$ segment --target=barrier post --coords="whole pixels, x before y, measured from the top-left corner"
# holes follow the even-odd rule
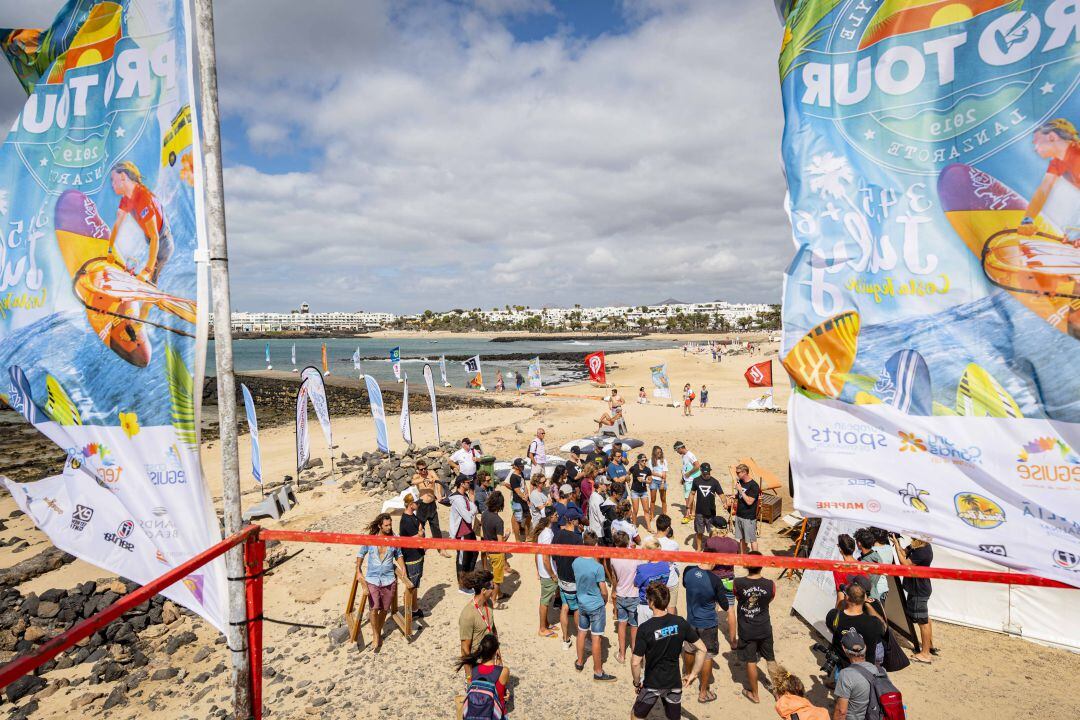
[[[262,661],[263,597],[263,575],[265,564],[266,543],[256,533],[251,536],[244,545],[245,586],[247,613],[247,634],[250,671],[250,692],[252,715],[253,720],[262,720],[262,685],[261,681]]]

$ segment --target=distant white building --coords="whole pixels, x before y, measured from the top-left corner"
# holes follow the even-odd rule
[[[233,312],[231,318],[231,327],[234,332],[268,332],[320,330],[362,331],[384,327],[392,323],[396,317],[393,313],[375,312],[345,312],[311,313],[308,304],[304,303],[299,310],[288,313],[256,312]]]
[[[669,318],[684,315],[704,314],[712,322],[715,317],[722,317],[733,326],[743,317],[753,318],[759,313],[769,310],[768,304],[731,303],[718,301],[699,303],[676,303],[647,306],[616,306],[557,308],[550,307],[540,308],[520,307],[477,312],[486,323],[513,325],[523,324],[532,319],[540,319],[545,326],[557,329],[570,329],[579,324],[583,327],[595,322],[608,322],[620,320],[630,329],[641,327],[665,327]],[[435,313],[434,318],[444,318],[455,314],[450,312]]]

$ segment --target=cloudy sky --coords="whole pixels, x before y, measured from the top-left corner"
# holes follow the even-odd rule
[[[386,310],[398,312],[511,305],[638,304],[674,299],[779,302],[782,270],[791,251],[778,149],[782,123],[776,67],[781,27],[769,0],[215,0],[234,310],[287,310],[307,301],[316,310]],[[60,0],[0,0],[0,27],[41,26],[49,22]],[[0,123],[7,127],[22,107],[21,91],[10,75],[0,72]]]

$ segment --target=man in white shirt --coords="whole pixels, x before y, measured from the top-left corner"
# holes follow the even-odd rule
[[[544,439],[547,432],[542,428],[538,428],[536,432],[535,438],[531,441],[527,451],[527,455],[534,469],[543,467],[546,462],[546,449]]]
[[[689,513],[689,502],[693,488],[693,483],[700,475],[700,463],[695,455],[687,449],[683,441],[677,441],[674,445],[674,450],[680,457],[681,461],[684,496],[684,514],[682,524],[688,524],[692,519]]]
[[[553,604],[559,589],[552,556],[548,555],[536,554],[536,560],[538,575],[540,583],[539,623],[538,636],[543,637],[557,637],[558,635],[548,621],[549,615],[549,609]],[[550,523],[555,517],[555,511],[553,507],[547,506],[543,510],[544,515],[548,517],[549,525],[539,533],[536,540],[537,544],[553,544],[554,530]]]
[[[477,469],[476,460],[479,455],[473,447],[470,439],[466,437],[462,439],[460,448],[449,457],[449,462],[455,474],[460,477],[461,476],[471,479],[475,477]]]
[[[604,538],[603,527],[605,516],[602,507],[606,499],[610,485],[610,481],[606,476],[597,475],[597,484],[590,496],[588,503],[587,518],[588,516],[588,529],[592,531],[598,538]]]
[[[450,532],[452,538],[462,540],[476,540],[474,524],[478,514],[479,510],[474,500],[474,496],[469,479],[459,477],[455,484],[455,491],[449,496],[450,506]],[[458,550],[456,563],[459,591],[463,594],[471,594],[465,583],[465,575],[474,571],[479,552],[473,551],[464,551]]]

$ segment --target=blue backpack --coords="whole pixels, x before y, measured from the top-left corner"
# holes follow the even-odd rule
[[[506,710],[500,697],[495,683],[491,676],[478,675],[474,669],[474,678],[470,681],[466,694],[462,712],[462,720],[503,720],[506,716]],[[497,678],[502,669],[498,667],[492,675]]]

